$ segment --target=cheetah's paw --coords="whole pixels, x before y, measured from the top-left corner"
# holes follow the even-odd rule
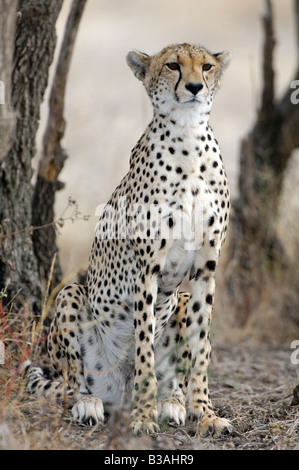
[[[178,425],[185,425],[186,415],[186,410],[184,406],[175,398],[170,398],[162,401],[158,403],[158,407],[159,415],[161,419],[170,423],[173,422]]]
[[[202,407],[196,407],[193,411],[189,416],[192,421],[197,423],[197,432],[202,435],[211,435],[218,436],[222,434],[227,434],[232,432],[233,427],[229,420],[222,418],[217,417],[211,409],[207,412],[206,408],[201,406]]]
[[[145,410],[140,409],[134,410],[132,414],[131,425],[131,429],[134,434],[138,434],[143,433],[152,434],[160,431],[159,427],[157,423],[157,418],[158,414],[156,408],[151,408],[150,410],[146,409]]]
[[[199,430],[200,434],[205,435],[205,436],[210,434],[214,436],[219,436],[223,434],[228,434],[232,432],[233,428],[233,427],[229,420],[228,420],[224,418],[220,418],[214,415],[212,418],[205,416],[200,420],[199,425]]]
[[[79,399],[77,403],[73,406],[72,411],[73,418],[78,421],[82,423],[88,424],[89,426],[93,426],[99,422],[104,421],[104,410],[102,402],[99,398],[94,397],[90,396],[86,396]]]

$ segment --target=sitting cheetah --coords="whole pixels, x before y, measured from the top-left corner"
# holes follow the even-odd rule
[[[77,401],[72,409],[73,416],[80,421],[95,423],[104,420],[104,411],[119,407],[125,393],[132,393],[131,425],[134,433],[159,431],[158,418],[184,426],[187,415],[197,422],[200,431],[218,434],[231,431],[232,427],[228,420],[215,416],[209,395],[207,370],[211,351],[209,334],[215,286],[215,271],[228,224],[230,200],[227,179],[219,148],[208,121],[215,92],[219,88],[221,75],[230,62],[230,51],[214,54],[197,45],[181,44],[168,46],[154,56],[135,51],[128,52],[127,63],[135,75],[143,84],[153,105],[153,118],[131,153],[129,171],[115,190],[100,216],[90,256],[87,285],[69,285],[62,290],[57,299],[57,308],[48,339],[48,349],[52,363],[71,387]],[[58,397],[62,392],[63,381],[48,381],[40,367],[31,365],[28,368],[28,390],[50,395],[55,392]],[[180,293],[178,289],[187,274],[190,287],[190,294]]]

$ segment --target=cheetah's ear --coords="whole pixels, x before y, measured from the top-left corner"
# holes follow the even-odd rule
[[[213,54],[214,56],[218,61],[220,63],[221,71],[222,72],[227,68],[231,60],[232,56],[232,52],[229,50],[222,52],[214,54]]]
[[[133,50],[128,53],[126,58],[128,66],[130,67],[134,74],[139,80],[143,81],[145,77],[146,73],[151,61],[151,57],[148,55],[144,53],[137,51]]]

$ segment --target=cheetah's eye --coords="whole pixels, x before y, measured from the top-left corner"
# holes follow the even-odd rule
[[[171,63],[167,63],[166,65],[169,69],[173,71],[176,70],[180,70],[180,67],[178,63],[173,62]]]
[[[212,65],[207,63],[205,64],[203,64],[202,69],[205,71],[209,71],[212,67]]]

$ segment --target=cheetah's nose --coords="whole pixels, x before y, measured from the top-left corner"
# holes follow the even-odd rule
[[[198,83],[190,82],[185,85],[185,87],[186,89],[191,92],[194,96],[203,88],[203,84],[199,82]]]

